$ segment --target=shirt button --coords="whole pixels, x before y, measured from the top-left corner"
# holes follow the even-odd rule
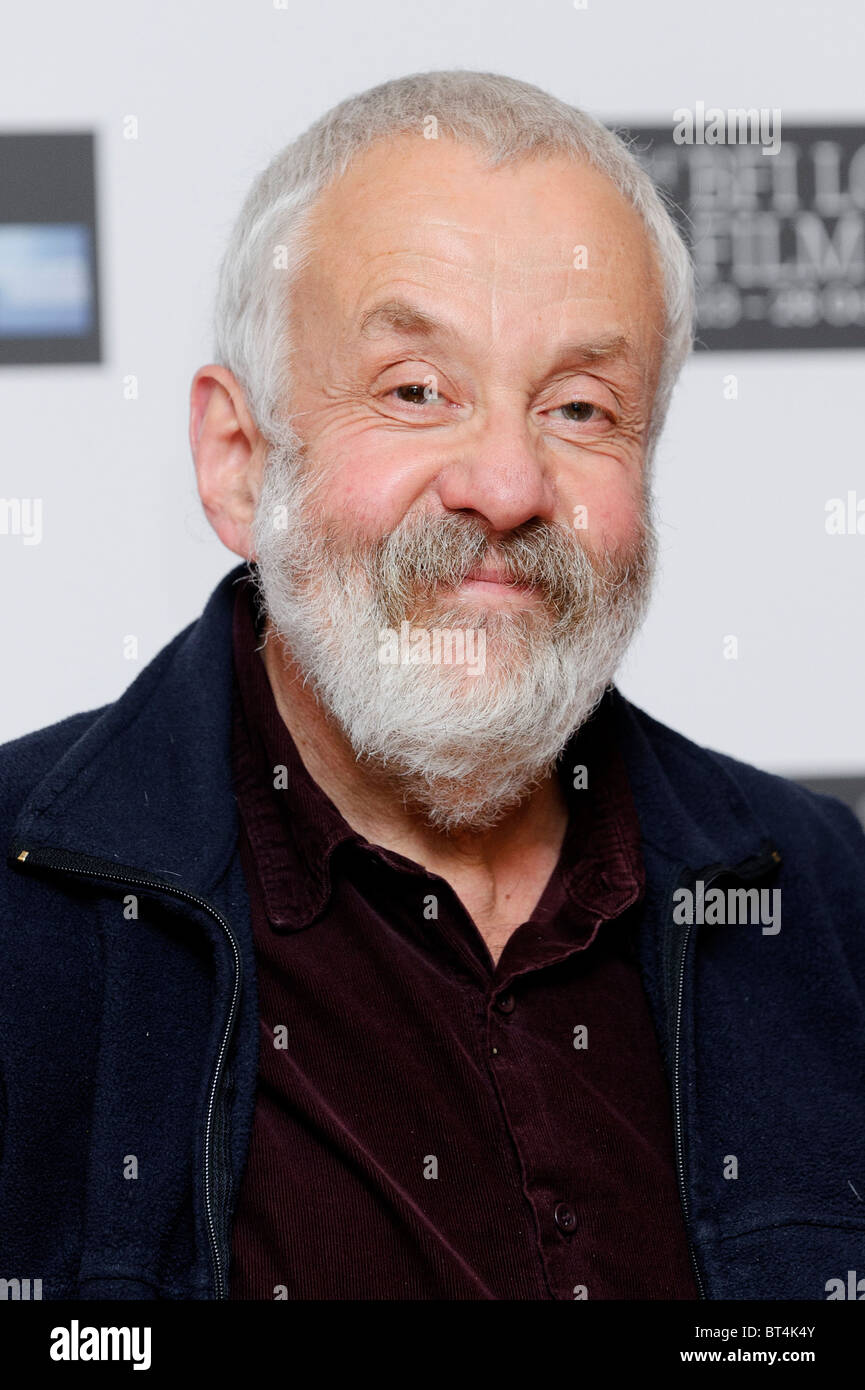
[[[565,1203],[561,1202],[556,1207],[554,1213],[554,1218],[559,1229],[566,1233],[570,1233],[575,1229],[576,1223],[576,1215],[572,1207]]]
[[[503,1013],[508,1014],[512,1012],[515,1006],[515,999],[513,994],[509,992],[504,992],[497,997],[496,1002],[496,1006],[499,1011]]]

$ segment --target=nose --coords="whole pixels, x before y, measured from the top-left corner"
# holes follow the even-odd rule
[[[553,520],[555,496],[552,480],[537,451],[540,446],[533,443],[523,415],[514,410],[508,413],[498,412],[495,420],[479,421],[477,431],[470,440],[464,436],[460,442],[458,455],[437,476],[437,491],[444,507],[452,511],[471,511],[483,519],[492,531],[506,533],[534,518]]]

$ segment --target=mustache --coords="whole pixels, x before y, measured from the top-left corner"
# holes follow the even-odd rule
[[[591,551],[570,527],[536,518],[492,542],[484,524],[477,518],[455,512],[427,518],[408,518],[366,550],[365,562],[379,596],[387,595],[389,603],[408,604],[412,599],[430,596],[437,585],[458,587],[472,570],[485,563],[494,563],[508,584],[534,586],[557,618],[572,621],[583,616],[604,591],[617,591],[620,598],[641,588],[649,577],[653,556],[652,532],[643,517],[636,542],[626,554]]]

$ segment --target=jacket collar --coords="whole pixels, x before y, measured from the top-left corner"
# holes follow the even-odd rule
[[[747,798],[746,788],[750,778],[761,775],[753,768],[693,742],[647,715],[612,687],[605,696],[611,701],[618,745],[624,759],[642,831],[643,842],[673,863],[696,870],[729,868],[770,855],[777,861],[779,857],[768,829]]]
[[[173,886],[192,889],[206,897],[220,879],[236,847],[237,823],[230,762],[232,663],[231,629],[234,587],[249,571],[244,563],[227,574],[214,590],[201,616],[164,647],[116,701],[106,707],[29,795],[16,821],[14,841],[49,846],[142,869]]]
[[[12,844],[33,843],[141,869],[173,886],[194,890],[206,898],[223,875],[237,847],[238,821],[231,766],[232,680],[232,632],[235,586],[249,575],[249,566],[241,563],[220,580],[201,616],[165,646],[117,700],[105,708],[29,795],[17,818]],[[765,850],[770,837],[743,794],[734,762],[693,743],[649,717],[612,687],[607,691],[645,842],[671,861],[685,866],[734,865]]]

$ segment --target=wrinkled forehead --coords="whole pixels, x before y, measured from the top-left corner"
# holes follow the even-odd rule
[[[603,296],[620,301],[628,317],[641,310],[651,319],[663,292],[654,248],[642,218],[608,178],[585,161],[559,154],[535,156],[490,169],[480,151],[452,140],[427,141],[420,135],[404,135],[372,145],[317,200],[307,228],[312,250],[305,283],[326,298],[338,298],[346,312],[352,312],[364,296],[390,279],[416,275],[423,281],[482,297],[491,294],[548,302],[570,297]]]

